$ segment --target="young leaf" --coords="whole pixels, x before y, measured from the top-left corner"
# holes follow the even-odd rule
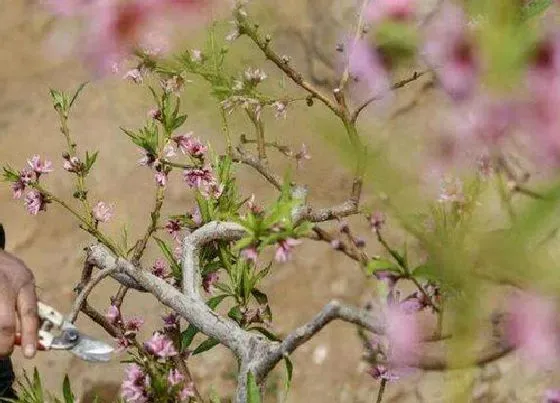
[[[192,355],[196,355],[209,350],[219,344],[219,341],[212,338],[208,338],[208,339],[204,341],[193,351]]]
[[[268,299],[267,295],[263,293],[259,290],[255,288],[251,290],[251,294],[252,294],[260,305],[264,305],[268,303]]]
[[[293,376],[293,364],[287,355],[286,357],[285,355],[284,360],[286,368],[286,374],[285,391],[284,400],[286,400],[291,384]]]
[[[366,267],[366,275],[373,275],[379,271],[391,271],[399,274],[401,273],[398,265],[386,259],[371,259],[368,263]]]
[[[247,398],[248,403],[261,403],[261,400],[260,391],[255,378],[252,372],[249,371],[247,375]]]
[[[72,98],[68,106],[68,111],[69,111],[79,95],[88,83],[89,82],[83,82],[78,88]]]
[[[262,334],[268,338],[268,339],[274,341],[279,342],[282,340],[277,336],[275,335],[271,332],[265,328],[256,326],[258,327],[252,327],[247,330],[252,331],[256,331]]]
[[[67,403],[74,403],[74,396],[71,389],[71,385],[67,374],[66,373],[63,383],[63,392],[64,402]]]

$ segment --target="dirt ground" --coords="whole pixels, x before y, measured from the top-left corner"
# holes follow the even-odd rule
[[[70,57],[52,58],[45,46],[45,41],[53,27],[46,16],[23,0],[0,0],[0,163],[21,166],[30,155],[38,153],[55,161],[56,170],[45,183],[56,193],[70,201],[70,181],[63,171],[60,155],[64,145],[48,95],[49,88],[73,89],[91,77],[78,61]],[[116,220],[107,228],[116,235],[124,222],[132,222],[129,233],[138,234],[147,223],[153,185],[151,175],[134,164],[139,153],[120,132],[119,126],[135,127],[143,121],[150,104],[144,92],[117,77],[90,84],[77,106],[71,121],[71,129],[81,149],[100,150],[98,165],[90,181],[93,199],[116,203]],[[52,205],[47,213],[31,218],[19,202],[13,201],[6,185],[0,192],[0,218],[7,230],[8,249],[22,257],[35,272],[41,299],[63,311],[71,307],[72,288],[77,283],[83,257],[82,249],[90,240],[64,211]],[[276,331],[284,332],[307,320],[332,298],[363,305],[370,297],[374,288],[355,265],[320,243],[308,243],[292,262],[279,268],[270,276],[265,286],[275,313]],[[359,340],[352,325],[332,324],[293,356],[295,368],[293,384],[288,397],[288,402],[373,402],[379,385],[365,373]],[[438,373],[415,373],[406,381],[388,385],[387,402],[453,402],[454,398],[444,395],[444,380],[475,382],[473,401],[500,402],[538,402],[544,387],[550,384],[551,378],[526,374],[513,356],[485,368],[445,375]],[[111,402],[115,398],[124,367],[116,360],[109,364],[89,365],[63,353],[44,353],[31,362],[24,361],[17,351],[14,356],[17,371],[39,369],[47,390],[59,394],[64,374],[68,373],[76,393],[85,402],[91,401],[91,389],[101,394],[103,401]],[[304,141],[316,157],[298,177],[300,181],[312,185],[312,201],[318,205],[329,205],[343,200],[349,191],[348,171],[319,157],[329,152],[305,127],[287,120],[276,127],[277,133],[292,133],[285,141],[296,147]],[[190,366],[198,384],[204,392],[213,387],[224,397],[232,388],[233,361],[224,349],[216,348],[214,353],[191,359]],[[198,99],[188,99],[187,91],[188,126],[204,139],[220,146],[219,126],[209,120],[204,111],[194,107]],[[125,305],[125,314],[140,314],[151,319],[145,326],[145,334],[153,329],[163,311],[155,302],[132,292]],[[265,182],[245,168],[240,168],[240,178],[244,191],[271,195]],[[170,186],[167,211],[176,211],[192,205],[190,197],[181,186]],[[117,286],[108,280],[90,300],[96,307],[106,307]],[[403,125],[418,131],[429,130],[425,111],[420,110],[405,119]],[[86,318],[81,317],[78,322],[80,327],[98,337],[107,336]],[[283,371],[280,367],[277,374],[277,393],[269,393],[269,401],[281,401]],[[413,87],[401,97],[409,97],[419,86]],[[362,222],[356,228],[366,231]],[[155,255],[152,251],[146,262]]]

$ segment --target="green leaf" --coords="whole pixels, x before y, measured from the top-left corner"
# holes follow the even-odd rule
[[[369,261],[366,267],[366,271],[367,275],[373,275],[379,271],[389,271],[394,272],[401,275],[401,272],[398,265],[395,263],[386,259],[379,259],[373,259]]]
[[[224,294],[210,298],[207,302],[207,305],[213,310],[226,298],[230,295]]]
[[[422,278],[428,280],[438,280],[438,275],[436,266],[432,265],[433,264],[426,263],[415,268],[412,273],[415,278]]]
[[[198,332],[198,328],[191,324],[192,325],[189,325],[187,329],[181,333],[181,351],[185,351],[191,344],[194,339],[194,338]]]
[[[68,106],[68,111],[69,111],[79,95],[88,83],[89,82],[83,82],[78,88],[72,98]]]
[[[241,322],[243,318],[243,314],[242,314],[239,306],[234,306],[229,310],[228,315],[231,319],[235,320],[237,323],[241,323]]]
[[[553,0],[532,0],[526,4],[523,9],[523,20],[527,20],[531,18],[535,17],[541,14],[549,8],[547,7],[552,6]]]
[[[286,357],[285,355],[284,359],[286,370],[286,374],[285,391],[284,400],[286,400],[291,384],[293,377],[293,364],[287,355]]]
[[[154,239],[160,248],[166,259],[170,265],[173,272],[173,275],[177,277],[181,274],[181,267],[179,266],[170,249],[164,241],[159,238],[155,237],[154,238]]]
[[[187,115],[182,115],[175,118],[172,128],[174,130],[175,130],[182,126],[186,120],[187,119]]]
[[[212,338],[208,338],[208,339],[204,341],[193,351],[192,355],[195,355],[208,351],[220,343],[219,342],[218,340]]]
[[[42,385],[39,372],[38,372],[37,368],[34,368],[33,381],[33,388],[36,394],[37,399],[39,399],[39,401],[43,401],[43,392]]]
[[[252,331],[256,331],[262,334],[268,338],[268,339],[273,341],[280,342],[281,340],[280,338],[265,328],[257,326],[256,327],[252,327],[247,330]]]
[[[67,374],[66,373],[63,383],[63,395],[65,403],[74,403],[74,396],[71,389],[71,385]]]
[[[57,90],[51,89],[50,90],[50,94],[53,102],[53,106],[55,110],[59,110],[63,111],[66,110],[66,103],[67,103],[65,94],[62,92]]]
[[[248,403],[261,403],[261,400],[260,391],[253,373],[249,371],[247,375],[247,398]]]
[[[268,298],[266,294],[255,288],[251,290],[251,294],[252,294],[260,305],[263,305],[268,304]]]

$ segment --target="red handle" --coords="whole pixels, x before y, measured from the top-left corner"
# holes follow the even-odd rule
[[[14,345],[19,346],[23,345],[22,344],[22,338],[21,333],[16,333],[15,337],[15,341]],[[41,340],[38,340],[37,342],[36,349],[39,351],[46,351],[46,349],[44,345],[42,344]]]

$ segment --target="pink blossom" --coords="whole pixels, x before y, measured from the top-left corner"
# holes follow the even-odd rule
[[[277,248],[275,254],[275,260],[280,263],[287,262],[291,257],[293,248],[301,243],[302,241],[291,238],[286,238],[288,239],[278,241]]]
[[[560,389],[549,389],[545,391],[545,397],[544,402],[547,403],[560,403]]]
[[[184,80],[181,76],[176,75],[166,80],[161,82],[161,85],[164,91],[168,93],[172,93],[176,96],[179,97],[185,81]]]
[[[133,82],[137,84],[139,84],[143,83],[143,74],[141,70],[137,68],[127,71],[126,73],[123,77],[123,79],[132,81]]]
[[[47,160],[43,161],[41,159],[39,155],[34,155],[31,159],[27,161],[28,164],[35,173],[38,179],[40,175],[44,173],[48,173],[53,171],[52,166],[52,162]]]
[[[177,355],[177,352],[173,344],[173,341],[166,336],[161,333],[157,332],[145,343],[146,349],[153,354],[159,357],[164,358],[172,356]]]
[[[526,129],[534,138],[539,151],[544,157],[545,162],[550,161],[556,163],[560,160],[560,138],[557,134],[560,130],[560,118],[557,111],[560,100],[560,31],[549,35],[537,46],[534,57],[528,69],[526,81],[530,96],[524,111],[524,122]]]
[[[334,239],[330,241],[330,245],[332,249],[336,250],[340,250],[342,246],[342,244],[340,240],[338,239]]]
[[[213,290],[214,286],[217,282],[219,280],[219,276],[218,272],[213,272],[207,274],[203,276],[202,283],[203,288],[206,293],[211,293]]]
[[[120,318],[120,312],[118,307],[112,304],[109,307],[105,316],[108,321],[113,324],[116,324]]]
[[[510,342],[519,348],[521,353],[525,355],[528,361],[541,365],[546,366],[554,363],[560,352],[560,341],[558,335],[558,329],[556,325],[557,311],[555,305],[552,300],[534,294],[520,293],[512,298],[510,303],[511,313],[511,319],[508,324],[507,335]]]
[[[355,43],[349,45],[349,56],[348,63],[349,73],[361,83],[360,88],[365,87],[368,89],[366,96],[368,98],[375,96],[381,97],[387,94],[390,84],[388,74],[382,62],[382,59],[377,49],[364,40],[360,40]]]
[[[262,209],[256,204],[255,200],[255,196],[256,195],[252,194],[250,199],[247,202],[247,206],[252,213],[257,214],[261,213],[262,211]]]
[[[131,345],[131,341],[126,337],[121,337],[116,339],[116,350],[117,352],[121,352],[126,351],[129,346]]]
[[[388,358],[392,365],[401,366],[407,366],[413,362],[420,342],[420,330],[419,325],[414,315],[407,314],[399,306],[389,305],[387,309],[386,322],[387,324],[386,333],[390,346],[390,351]]]
[[[244,259],[254,262],[252,263],[256,263],[258,258],[258,252],[256,248],[257,247],[252,246],[251,247],[243,248],[245,249],[241,250],[240,254]]]
[[[372,22],[377,22],[385,20],[398,21],[407,21],[414,17],[416,0],[378,0],[372,2],[368,8],[366,15]]]
[[[173,239],[177,239],[180,237],[182,228],[181,223],[179,220],[168,220],[165,226],[166,231],[170,234]]]
[[[133,335],[136,334],[144,323],[143,319],[139,317],[134,317],[127,320],[124,324],[125,336]]]
[[[184,377],[181,373],[181,372],[175,369],[171,369],[168,375],[167,380],[170,386],[173,387],[183,382],[185,378]]]
[[[207,147],[202,144],[199,139],[194,139],[191,132],[186,134],[173,137],[173,140],[176,144],[183,154],[187,154],[198,158],[203,157],[207,151]]]
[[[137,364],[130,364],[126,371],[126,376],[121,386],[121,396],[125,402],[132,403],[145,403],[149,401],[146,388],[149,384],[149,378]]]
[[[174,258],[179,262],[181,261],[182,257],[183,249],[182,244],[182,240],[180,239],[176,239],[176,245],[174,246],[173,253]]]
[[[161,259],[156,259],[152,267],[152,274],[158,277],[162,278],[165,276],[166,272],[166,267],[165,262]]]
[[[166,158],[170,158],[175,156],[176,154],[174,149],[170,141],[164,146],[163,151],[163,153]]]
[[[184,172],[184,179],[188,186],[194,188],[199,189],[202,187],[208,187],[212,183],[216,181],[211,170],[207,167],[204,168],[198,168],[186,169]]]
[[[164,328],[167,332],[168,331],[175,329],[179,324],[179,317],[173,312],[169,313],[171,314],[162,317],[164,324]]]
[[[390,381],[398,380],[399,376],[393,371],[388,368],[384,365],[380,364],[376,364],[371,367],[370,368],[367,372],[376,380],[383,379]]]
[[[302,164],[304,160],[310,160],[311,156],[308,152],[307,148],[305,144],[302,144],[302,146],[301,151],[295,154],[296,163],[298,168],[301,168]]]
[[[162,187],[166,186],[167,182],[167,175],[165,172],[159,171],[154,174],[154,177],[157,185]]]
[[[46,201],[43,194],[39,192],[34,190],[30,190],[25,196],[24,202],[25,206],[29,213],[33,215],[37,215],[40,211],[44,211],[46,208]]]
[[[182,401],[186,401],[190,398],[195,396],[194,390],[194,386],[193,382],[191,382],[183,388],[179,393],[179,397]]]
[[[69,154],[65,154],[63,157],[64,160],[63,165],[63,169],[69,172],[71,172],[76,173],[81,171],[82,165],[78,157],[74,156],[70,156]]]
[[[160,110],[157,108],[153,108],[148,111],[147,116],[152,119],[156,120],[160,120],[161,118],[161,110]]]
[[[108,222],[111,218],[113,214],[114,206],[113,204],[108,204],[104,202],[100,201],[96,205],[93,209],[93,215],[96,220],[100,222]]]
[[[152,167],[158,160],[155,155],[143,149],[141,150],[142,156],[138,161],[138,164],[144,166]]]
[[[448,4],[444,4],[438,16],[429,27],[424,48],[424,54],[427,60],[434,69],[444,89],[455,99],[461,100],[471,95],[476,87],[479,70],[479,65],[475,48],[469,35],[466,17],[460,7]]]
[[[148,24],[155,11],[152,2],[145,0],[136,0],[128,2],[101,1],[97,3],[88,14],[89,30],[86,35],[87,40],[83,46],[86,52],[86,57],[96,68],[97,72],[104,73],[109,71],[112,65],[119,62],[131,53],[133,49],[146,39],[149,31]]]
[[[287,115],[287,103],[282,101],[275,101],[272,106],[275,110],[275,115],[276,119],[286,119]]]
[[[374,211],[373,213],[368,216],[368,219],[370,226],[373,231],[377,231],[382,228],[386,221],[386,218],[384,213],[380,211]]]
[[[13,183],[12,186],[13,198],[16,199],[20,199],[26,187],[25,183],[20,179],[19,179]]]
[[[194,223],[199,226],[203,223],[203,220],[201,212],[199,207],[197,206],[195,206],[191,215],[191,217]]]

